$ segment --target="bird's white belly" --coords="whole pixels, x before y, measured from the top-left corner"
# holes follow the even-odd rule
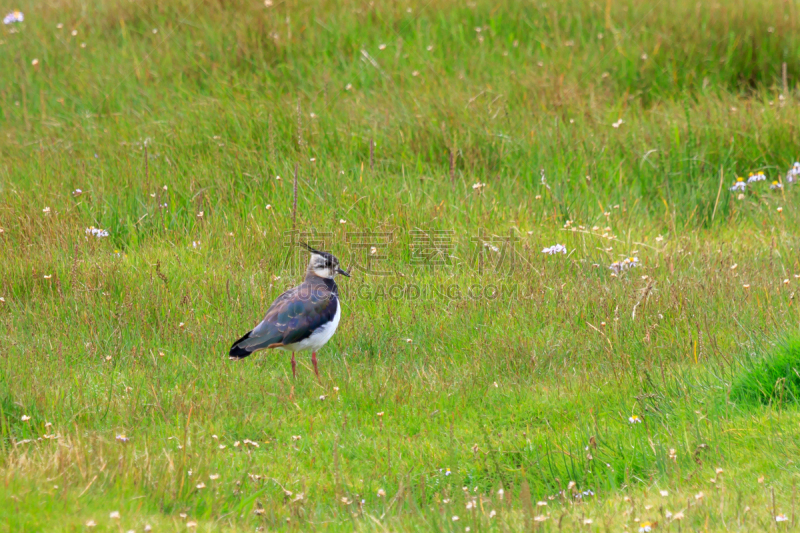
[[[310,350],[314,351],[318,350],[330,340],[334,334],[338,326],[341,315],[341,304],[337,299],[337,309],[332,321],[318,328],[308,337],[299,342],[284,347],[285,350],[296,352]]]

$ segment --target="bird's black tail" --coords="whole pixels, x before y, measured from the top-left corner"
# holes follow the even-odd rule
[[[239,339],[231,346],[229,354],[229,359],[242,359],[250,355],[253,352],[239,346],[240,343],[248,338],[252,332],[251,330]]]

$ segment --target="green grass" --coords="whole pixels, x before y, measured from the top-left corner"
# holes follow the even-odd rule
[[[566,2],[382,3],[330,1],[315,3],[106,1],[20,4],[26,22],[0,29],[0,298],[0,531],[99,530],[216,530],[577,530],[636,530],[647,520],[666,530],[794,529],[800,416],[790,400],[798,383],[788,378],[776,401],[773,386],[796,355],[795,344],[769,346],[798,330],[797,189],[770,190],[800,155],[800,36],[796,6],[771,0],[711,3]],[[320,353],[321,381],[317,383],[306,355],[299,356],[298,380],[292,380],[287,354],[268,352],[234,363],[225,358],[230,344],[259,321],[275,297],[301,280],[304,256],[286,246],[294,239],[318,240],[354,270],[340,285],[344,309],[338,333]],[[419,231],[438,231],[453,257],[437,267],[416,264]],[[769,177],[740,195],[728,190],[737,177],[761,170]],[[615,275],[608,266],[633,255],[641,266]],[[292,220],[294,169],[298,175],[297,221]],[[543,255],[541,249],[566,244],[567,255]],[[110,231],[105,239],[85,235],[90,225]]]
[[[792,337],[778,347],[768,356],[755,362],[749,367],[744,368],[734,382],[731,388],[731,398],[744,403],[769,404],[795,403],[800,395],[800,376],[798,372],[800,365],[800,347],[796,338]]]

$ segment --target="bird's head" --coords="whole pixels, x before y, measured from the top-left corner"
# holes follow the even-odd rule
[[[306,244],[302,244],[311,254],[307,272],[325,279],[334,279],[337,274],[341,274],[347,277],[351,277],[348,272],[340,268],[338,258],[327,252],[323,252],[312,248]]]

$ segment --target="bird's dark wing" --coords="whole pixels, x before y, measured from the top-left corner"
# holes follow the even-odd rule
[[[230,358],[243,358],[255,351],[273,346],[288,345],[298,342],[310,336],[314,330],[333,319],[338,305],[336,293],[305,283],[285,292],[275,300],[259,325],[236,342],[230,350]]]
[[[277,323],[273,318],[293,299],[295,294],[300,287],[296,287],[286,291],[277,298],[270,307],[265,317],[253,330],[248,332],[234,343],[231,348],[229,354],[230,358],[240,359],[245,357],[258,350],[266,348],[274,344],[282,344],[283,332]]]
[[[339,305],[335,294],[327,292],[323,294],[313,294],[306,300],[299,303],[294,302],[286,315],[288,321],[284,332],[283,345],[289,345],[299,342],[309,337],[316,329],[333,320]]]

